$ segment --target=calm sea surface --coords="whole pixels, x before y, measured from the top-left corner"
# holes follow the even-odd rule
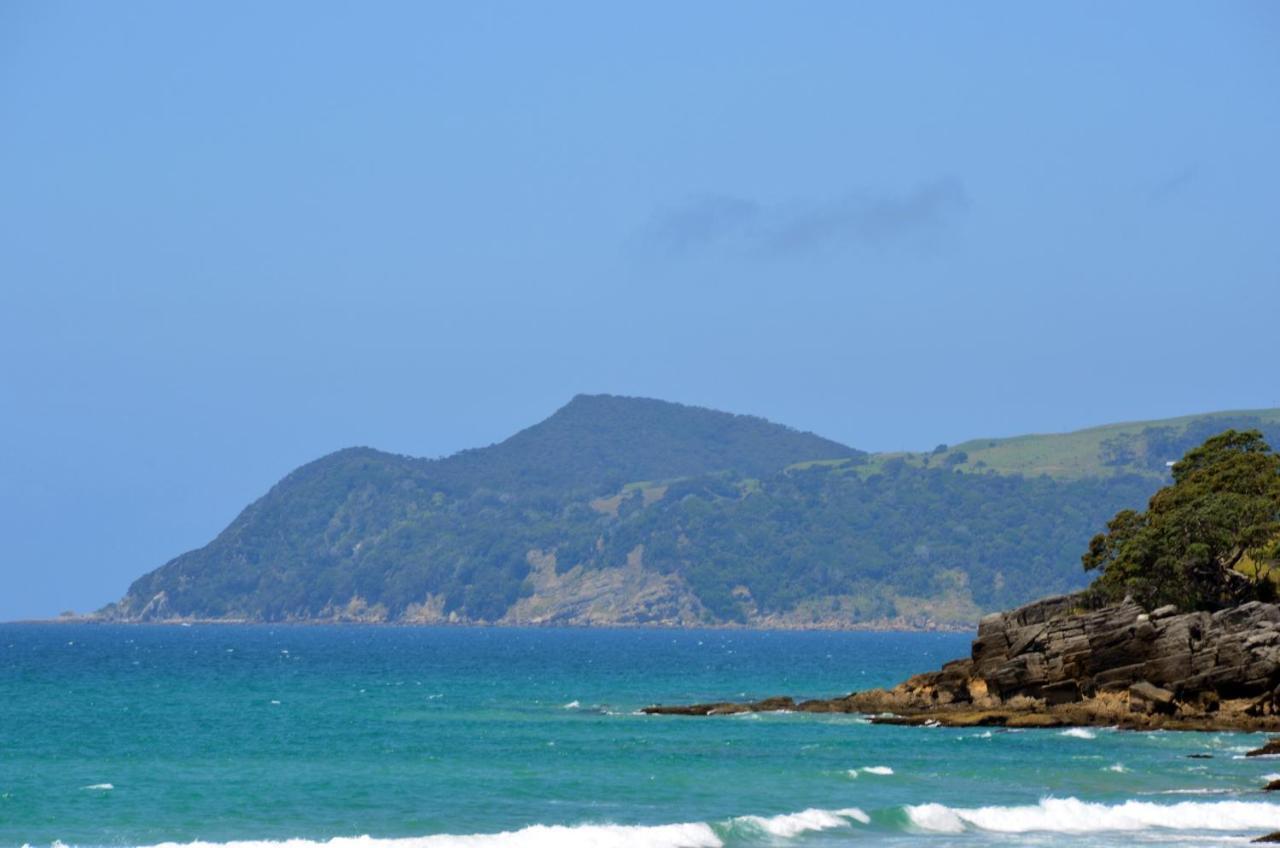
[[[644,704],[775,695],[826,696],[889,683],[968,652],[968,635],[711,631],[172,626],[0,625],[0,846],[146,846],[167,843],[310,843],[393,848],[515,846],[1162,845],[1232,844],[1280,827],[1280,807],[1259,790],[1280,762],[1241,756],[1262,737],[1231,734],[959,730],[871,726],[859,717],[768,714],[698,719],[636,715]]]

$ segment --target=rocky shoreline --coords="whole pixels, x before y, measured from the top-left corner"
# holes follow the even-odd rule
[[[892,688],[855,692],[841,697],[798,701],[786,696],[745,703],[721,702],[676,706],[653,705],[642,710],[647,714],[704,716],[767,711],[867,714],[874,723],[962,727],[1001,726],[1016,728],[1082,726],[1209,731],[1280,731],[1280,606],[1253,602],[1215,612],[1180,613],[1170,606],[1148,612],[1131,602],[1090,610],[1085,595],[1056,596],[982,618],[970,657],[946,663],[940,670],[916,675]]]

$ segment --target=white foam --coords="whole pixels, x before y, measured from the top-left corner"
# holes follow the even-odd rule
[[[1062,731],[1060,735],[1067,737],[1083,739],[1096,739],[1096,733],[1086,728],[1078,727],[1073,727],[1066,730]]]
[[[1117,763],[1107,766],[1105,770],[1112,772],[1120,773],[1124,773],[1129,770],[1121,763]]]
[[[1272,773],[1264,774],[1262,777],[1263,780],[1270,781],[1280,780],[1280,773],[1276,773]]]
[[[1180,789],[1163,790],[1155,794],[1170,795],[1205,795],[1232,794],[1233,790],[1226,788],[1186,788]]]
[[[81,787],[85,790],[98,791],[109,791],[115,789],[112,783],[100,783]]]
[[[367,836],[339,837],[324,841],[293,839],[277,841],[238,841],[223,843],[196,842],[186,843],[161,843],[150,848],[722,848],[723,843],[710,826],[703,822],[650,826],[634,826],[606,824],[571,826],[535,825],[518,830],[491,834],[457,835],[446,834],[418,837],[383,839]]]
[[[954,810],[941,804],[933,803],[919,805],[909,805],[905,808],[909,819],[913,825],[923,830],[946,833],[958,833],[964,831],[964,822]]]
[[[922,830],[957,834],[969,827],[992,832],[1015,833],[1038,831],[1065,833],[1083,833],[1107,831],[1134,831],[1158,828],[1177,830],[1232,830],[1280,828],[1280,804],[1233,801],[1205,802],[1183,802],[1167,805],[1131,800],[1115,805],[1083,802],[1075,798],[1041,800],[1037,805],[1000,807],[952,808],[937,803],[905,807],[910,823]]]
[[[569,710],[580,709],[580,702],[577,700],[573,700],[563,705],[563,708]]]
[[[871,820],[869,815],[860,808],[851,807],[834,811],[836,815],[857,821],[863,824],[869,824]]]
[[[807,832],[827,830],[842,827],[848,827],[851,819],[864,824],[869,823],[870,817],[860,808],[849,808],[833,811],[811,808],[798,813],[778,815],[773,817],[743,816],[733,819],[735,823],[745,824],[761,830],[773,836],[788,838]]]
[[[882,776],[894,775],[893,768],[886,766],[866,766],[861,769],[864,773]]]

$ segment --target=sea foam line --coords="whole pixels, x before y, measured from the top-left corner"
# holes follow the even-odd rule
[[[1114,805],[1084,802],[1074,798],[1040,800],[1038,805],[970,808],[954,808],[935,803],[905,807],[910,823],[920,830],[958,834],[970,827],[993,832],[1018,833],[1037,831],[1068,833],[1083,833],[1107,831],[1133,831],[1149,829],[1196,830],[1280,829],[1280,805],[1261,802],[1224,801],[1216,802],[1184,802],[1168,805],[1133,800]]]
[[[220,843],[198,841],[187,843],[161,843],[146,848],[723,848],[724,843],[710,824],[700,822],[649,826],[598,824],[572,826],[534,825],[519,830],[488,834],[455,835],[445,834],[404,838],[377,838],[369,836],[338,837],[327,840],[288,839],[284,840],[249,840]],[[871,817],[862,809],[852,807],[835,810],[811,808],[800,812],[770,816],[740,816],[719,824],[720,828],[746,827],[775,837],[788,838],[809,832],[870,823]],[[66,848],[56,843],[53,848]]]
[[[1133,800],[1113,805],[1050,797],[1034,805],[952,808],[935,802],[904,807],[910,829],[956,834],[971,829],[1002,833],[1051,832],[1071,834],[1155,829],[1197,831],[1280,829],[1280,804],[1240,801],[1157,803]],[[724,848],[724,842],[709,823],[695,822],[652,826],[599,824],[571,826],[535,825],[513,831],[466,835],[442,834],[409,838],[341,837],[316,841],[304,839],[174,843],[161,843],[148,848]],[[828,810],[812,808],[800,812],[771,816],[741,816],[717,825],[720,829],[744,827],[779,838],[792,838],[804,833],[871,823],[871,817],[859,808]]]
[[[1059,735],[1066,737],[1084,739],[1096,739],[1096,733],[1086,728],[1078,727],[1075,727],[1062,731]]]
[[[299,839],[225,842],[160,843],[149,848],[723,848],[723,842],[706,823],[682,823],[652,826],[616,825],[606,824],[573,826],[535,825],[518,830],[489,834],[458,835],[444,834],[408,838],[338,837],[325,841]]]

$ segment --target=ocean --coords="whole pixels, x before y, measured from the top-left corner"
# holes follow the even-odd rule
[[[1264,737],[1249,734],[876,727],[858,716],[765,714],[704,718],[642,716],[644,705],[778,695],[827,696],[888,684],[968,652],[967,634],[284,626],[142,626],[0,624],[0,846],[323,845],[345,848],[787,846],[1232,845],[1280,827],[1280,805],[1260,791],[1280,762],[1242,757]]]

